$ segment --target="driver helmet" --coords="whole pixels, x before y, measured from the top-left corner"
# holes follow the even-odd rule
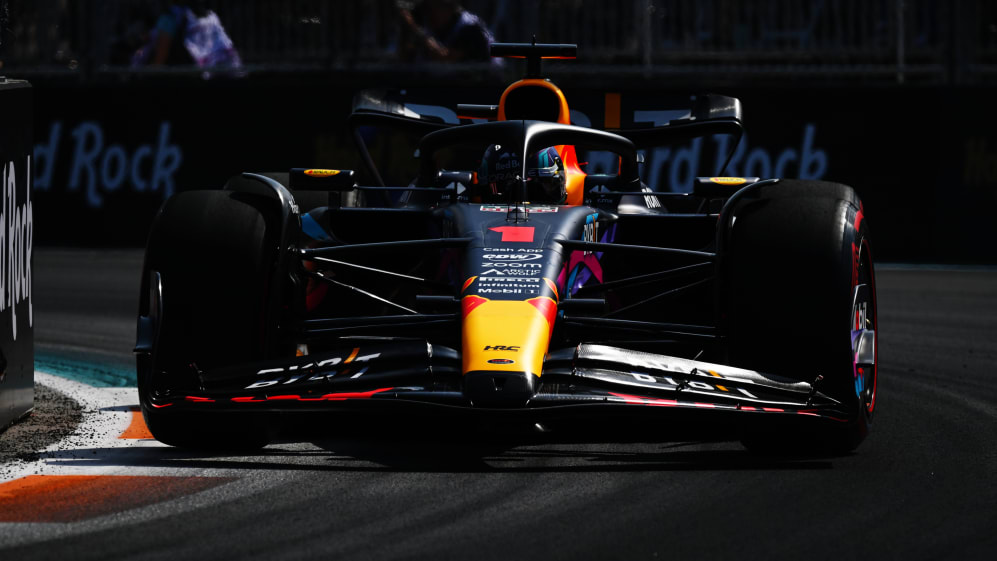
[[[500,145],[496,144],[486,149],[477,178],[478,183],[477,194],[481,201],[487,203],[508,203],[518,192],[523,167],[519,154]],[[567,198],[566,177],[563,163],[556,149],[552,147],[547,147],[527,156],[526,180],[527,190],[525,202],[537,203],[562,204]]]

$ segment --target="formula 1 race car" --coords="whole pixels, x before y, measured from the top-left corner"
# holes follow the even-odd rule
[[[870,429],[876,398],[876,295],[868,229],[859,197],[848,186],[822,181],[720,177],[700,178],[688,194],[641,182],[639,170],[648,146],[682,142],[708,134],[741,135],[740,102],[724,95],[694,96],[687,115],[662,126],[620,131],[571,126],[565,94],[539,72],[543,58],[574,58],[574,45],[493,44],[493,55],[527,59],[528,75],[505,90],[497,106],[458,105],[463,124],[446,124],[370,95],[360,95],[350,122],[373,186],[359,186],[353,171],[296,168],[287,173],[242,173],[218,190],[184,191],[167,200],[152,226],[143,271],[137,347],[140,402],[148,427],[157,440],[180,447],[265,445],[276,415],[332,411],[404,422],[422,416],[534,426],[554,431],[603,422],[658,422],[668,427],[722,424],[752,449],[783,447],[833,453],[855,449]],[[376,124],[417,132],[417,177],[408,185],[385,185],[365,131]],[[586,173],[579,154],[611,154],[611,173]],[[393,153],[391,161],[409,159],[410,153]]]

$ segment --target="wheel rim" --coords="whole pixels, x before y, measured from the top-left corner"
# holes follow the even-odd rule
[[[854,278],[851,322],[851,344],[854,387],[859,406],[867,417],[871,418],[875,405],[878,355],[877,340],[877,321],[874,277],[868,243],[864,238],[859,248],[858,269]]]

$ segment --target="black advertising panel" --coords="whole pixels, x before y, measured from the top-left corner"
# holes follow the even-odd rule
[[[198,82],[126,82],[88,86],[36,85],[33,198],[42,210],[38,241],[41,245],[143,246],[155,212],[169,195],[184,190],[221,187],[227,178],[244,171],[287,171],[293,168],[354,169],[361,184],[374,184],[359,157],[346,121],[357,92],[375,85],[318,80],[281,81],[249,78],[243,80]],[[698,176],[716,174],[729,155],[725,175],[831,180],[852,185],[864,201],[876,241],[878,261],[997,263],[997,224],[989,216],[997,197],[997,174],[992,163],[997,145],[997,121],[990,110],[993,87],[724,87],[718,93],[741,99],[746,133],[738,145],[730,135],[719,134],[645,150],[642,179],[659,190],[689,192]],[[597,128],[647,128],[692,116],[671,101],[689,101],[690,95],[657,83],[644,88],[609,89],[602,83],[560,83],[567,98],[572,124]],[[394,102],[439,123],[458,123],[458,104],[496,104],[503,90],[499,84],[477,87],[427,80],[404,88],[389,88]],[[390,164],[380,170],[386,182],[407,185],[419,168],[412,154],[418,137],[367,126],[361,133],[373,159]],[[611,153],[584,154],[587,172],[602,173],[613,166]]]
[[[0,79],[0,181],[0,430],[31,410],[33,402],[34,364],[33,346],[32,255],[34,218],[31,193],[32,181],[32,89],[26,81]]]

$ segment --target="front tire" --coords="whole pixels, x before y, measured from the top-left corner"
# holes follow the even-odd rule
[[[268,317],[269,300],[276,293],[270,285],[274,276],[279,226],[274,201],[263,197],[231,191],[191,191],[178,194],[167,201],[153,225],[146,251],[143,285],[143,314],[155,318],[156,332],[152,353],[138,358],[138,380],[141,407],[148,428],[156,439],[173,446],[196,448],[257,448],[269,442],[267,418],[259,414],[211,414],[154,406],[154,396],[175,396],[199,388],[196,371],[265,358],[272,318]]]
[[[867,435],[871,427],[876,396],[876,293],[869,232],[861,202],[850,187],[821,181],[783,180],[751,189],[731,205],[732,216],[721,257],[721,315],[725,315],[730,364],[814,383],[819,375],[818,390],[842,402],[841,422],[830,421],[820,428],[755,426],[742,439],[749,449],[767,451],[799,451],[838,454],[854,450]]]

